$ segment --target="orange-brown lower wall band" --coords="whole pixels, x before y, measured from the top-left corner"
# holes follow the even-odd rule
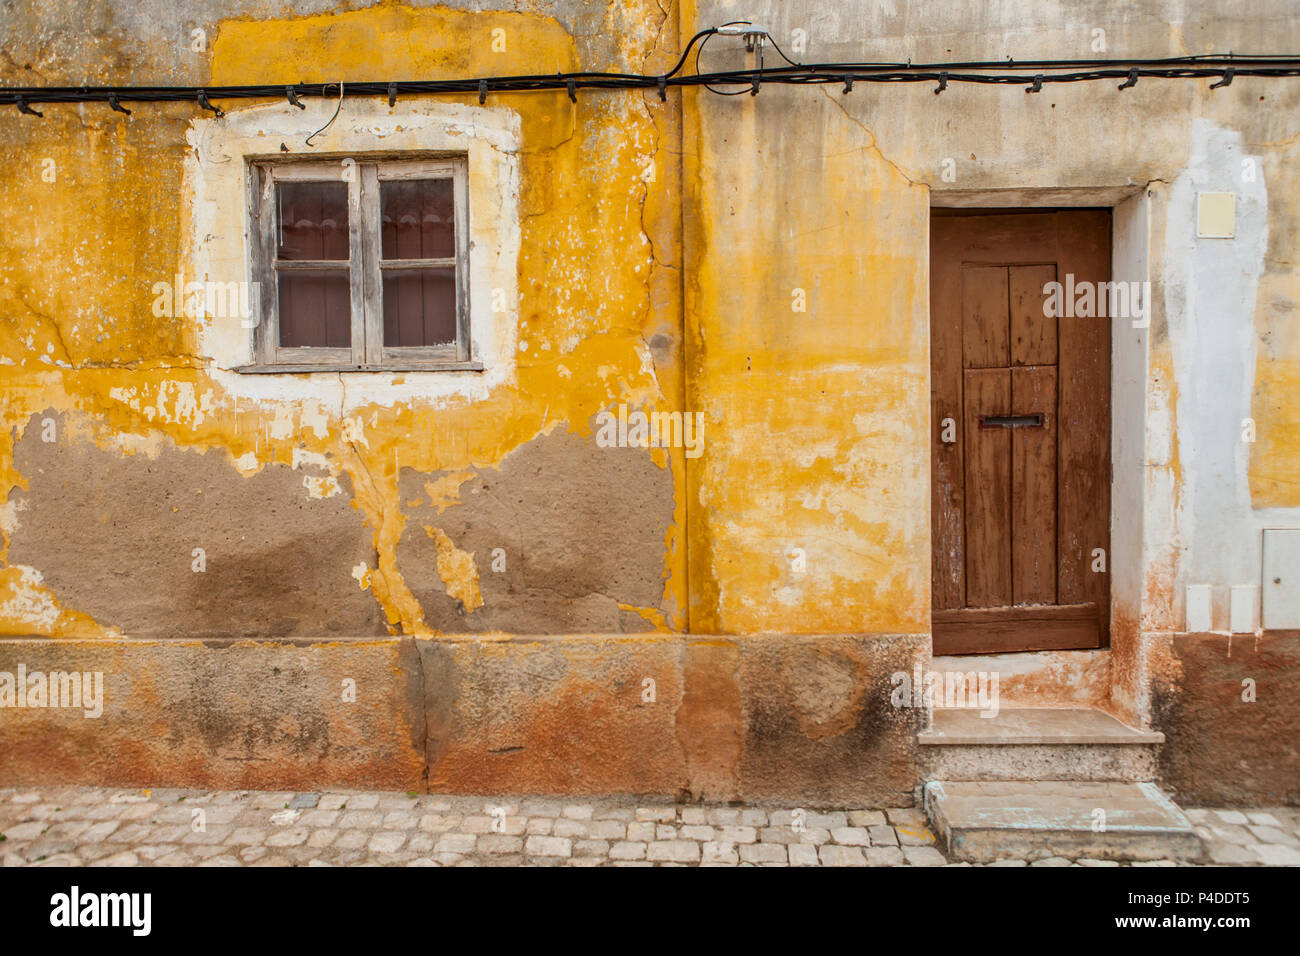
[[[910,806],[919,777],[916,739],[925,711],[891,705],[891,675],[912,670],[928,653],[929,635],[687,637],[649,636],[339,640],[315,642],[0,639],[0,674],[24,674],[28,690],[44,682],[45,700],[0,708],[0,787],[40,783],[276,789],[340,786],[464,793],[637,794],[688,800],[781,800],[808,805]],[[69,701],[73,672],[86,679],[85,693]],[[102,675],[102,694],[96,700],[95,675]]]

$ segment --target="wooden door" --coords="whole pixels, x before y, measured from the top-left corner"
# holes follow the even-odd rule
[[[1109,210],[943,215],[936,209],[931,235],[933,638],[935,654],[985,653],[1102,646],[1107,642],[1110,490],[1110,317],[1055,315],[1044,286],[1055,281],[1077,290],[1109,280],[1111,224]]]

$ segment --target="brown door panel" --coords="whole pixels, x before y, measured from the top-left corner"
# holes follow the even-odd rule
[[[1011,497],[1012,488],[1011,457],[1012,433],[1010,429],[981,427],[980,419],[985,416],[1006,414],[1011,406],[1011,377],[1009,369],[972,369],[964,371],[965,413],[963,438],[966,445],[965,470],[965,574],[966,584],[965,607],[986,607],[1012,604]]]
[[[931,237],[931,409],[934,423],[932,473],[934,652],[979,653],[1018,649],[1103,646],[1107,642],[1109,585],[1096,554],[1109,550],[1110,318],[1046,315],[1043,286],[1052,281],[1103,282],[1109,279],[1110,215],[1105,209],[933,218]],[[944,420],[953,420],[956,442],[943,442]]]

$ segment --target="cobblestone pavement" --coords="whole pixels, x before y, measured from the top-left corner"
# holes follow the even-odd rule
[[[213,792],[167,789],[40,788],[0,790],[0,861],[4,866],[159,865],[163,866],[322,865],[597,865],[938,866],[953,865],[938,848],[920,809],[816,811],[793,808],[649,804],[613,799],[488,798],[364,792]],[[1207,863],[1300,865],[1300,808],[1257,810],[1188,810],[1207,842]],[[1028,865],[1071,865],[1064,859],[1051,857]],[[1119,865],[1100,861],[1081,861],[1079,865]],[[1004,861],[998,865],[1026,865],[1024,861]]]

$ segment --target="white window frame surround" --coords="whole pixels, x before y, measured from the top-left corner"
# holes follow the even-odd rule
[[[483,363],[473,358],[468,288],[469,256],[469,206],[465,156],[458,155],[413,159],[403,156],[392,158],[361,155],[339,159],[259,162],[249,161],[250,272],[262,294],[256,297],[258,314],[254,330],[254,363],[237,369],[246,373],[326,371],[392,371],[483,370]],[[285,182],[342,182],[348,186],[349,247],[349,274],[351,325],[351,347],[284,347],[279,344],[278,273],[295,267],[276,258],[277,190]],[[451,179],[453,183],[454,239],[453,255],[444,260],[417,260],[421,265],[453,266],[456,278],[456,342],[448,346],[395,347],[383,345],[383,274],[398,267],[382,257],[381,187],[386,182],[421,179]]]
[[[175,268],[185,282],[256,281],[250,269],[253,234],[248,209],[249,171],[254,164],[294,160],[362,162],[464,157],[469,207],[467,276],[470,356],[483,370],[446,368],[405,371],[356,371],[320,368],[247,375],[236,370],[259,363],[254,350],[256,318],[203,314],[193,321],[196,348],[215,383],[231,398],[291,403],[305,415],[313,408],[351,409],[380,404],[486,400],[499,387],[516,382],[520,334],[518,269],[521,244],[521,123],[517,111],[501,105],[480,106],[406,97],[391,109],[382,98],[358,98],[348,101],[331,127],[314,138],[314,148],[305,148],[304,137],[328,123],[338,103],[308,99],[306,111],[283,103],[229,111],[222,117],[197,117],[190,123],[185,163],[186,208],[181,224],[188,253]]]

